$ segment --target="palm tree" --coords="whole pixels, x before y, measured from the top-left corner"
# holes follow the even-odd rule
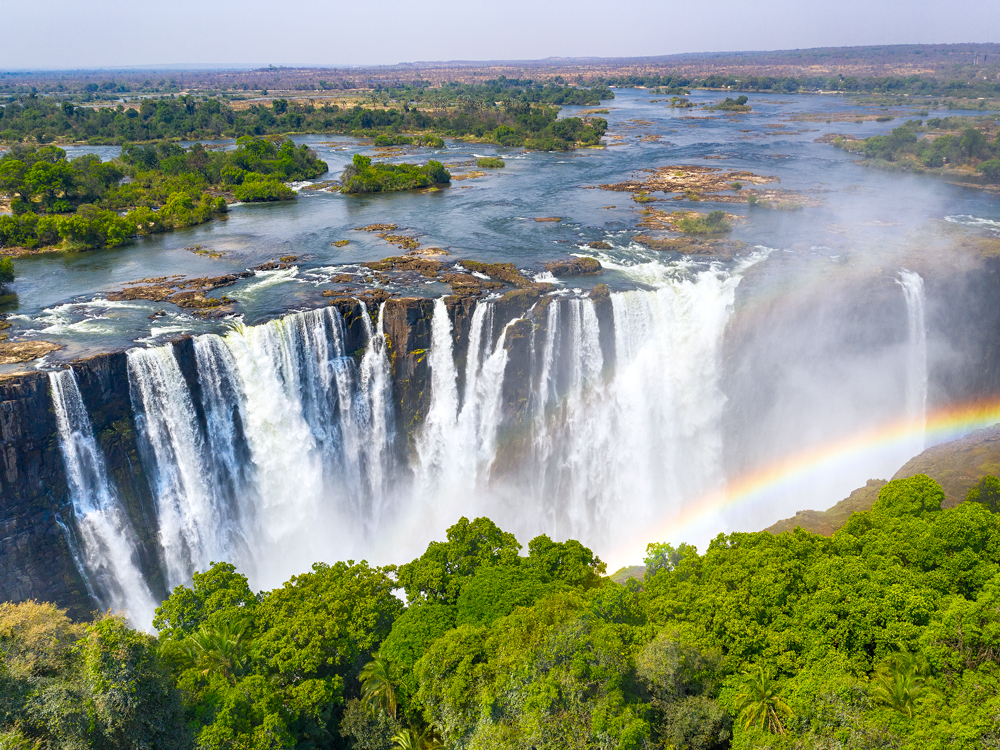
[[[426,727],[421,733],[412,728],[400,730],[392,739],[397,750],[437,750],[444,747],[433,728],[434,727]]]
[[[188,636],[182,644],[190,664],[200,669],[203,674],[218,674],[231,681],[242,675],[246,667],[246,652],[248,624],[245,620],[235,620],[230,622],[203,623],[199,630]]]
[[[744,672],[745,679],[740,692],[737,696],[737,708],[745,730],[755,726],[770,733],[784,735],[786,732],[782,720],[791,718],[793,712],[778,694],[777,687],[764,671],[763,666],[758,665],[756,673]]]
[[[926,661],[915,655],[903,652],[892,655],[877,671],[873,684],[872,693],[876,700],[911,718],[912,718],[916,700],[928,690],[925,684],[924,676],[927,671]]]
[[[377,656],[361,670],[360,677],[362,685],[362,700],[373,713],[379,708],[383,709],[387,714],[394,718],[396,717],[398,702],[391,668],[387,661]]]

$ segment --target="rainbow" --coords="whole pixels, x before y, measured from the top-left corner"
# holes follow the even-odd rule
[[[632,538],[612,552],[611,560],[630,560],[633,565],[645,556],[646,543],[666,540],[682,540],[687,532],[721,511],[751,505],[774,493],[806,481],[811,477],[874,451],[903,447],[923,438],[924,444],[931,446],[957,439],[973,431],[1000,423],[1000,399],[989,401],[979,401],[949,406],[928,414],[924,425],[915,424],[911,418],[898,420],[800,451],[775,464],[745,474],[730,480],[724,488],[705,494],[657,523],[643,528],[642,539]]]

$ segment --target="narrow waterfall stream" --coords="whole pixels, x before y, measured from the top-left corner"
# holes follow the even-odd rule
[[[909,340],[907,359],[907,371],[906,394],[907,417],[916,428],[922,432],[926,423],[928,383],[927,340],[924,283],[923,279],[918,273],[903,269],[897,282],[902,288],[906,303]],[[925,446],[922,439],[914,452],[921,452]]]
[[[83,546],[76,557],[88,589],[102,607],[128,612],[135,622],[147,627],[152,620],[156,604],[138,565],[136,542],[128,516],[108,478],[104,460],[94,436],[92,427],[73,371],[68,369],[49,373],[49,378],[60,443],[80,545],[70,541],[73,547]]]

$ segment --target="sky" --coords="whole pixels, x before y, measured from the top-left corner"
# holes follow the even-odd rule
[[[549,57],[632,57],[706,51],[761,50],[904,43],[1000,42],[1000,1],[972,0],[960,4],[935,0],[769,0],[760,3],[747,0],[627,0],[616,2],[589,0],[357,0],[287,0],[278,3],[253,0],[0,0],[4,41],[0,48],[0,70],[68,69],[182,64],[347,66],[425,61],[542,59]]]

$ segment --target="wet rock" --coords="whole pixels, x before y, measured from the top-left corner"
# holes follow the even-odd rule
[[[410,271],[418,273],[427,278],[436,278],[444,265],[439,261],[423,258],[416,256],[407,255],[403,256],[390,257],[377,261],[362,263],[363,267],[379,272],[400,271]]]
[[[64,346],[50,342],[33,340],[27,341],[12,341],[2,340],[0,344],[0,365],[7,365],[25,363],[42,357],[54,351],[59,351]]]
[[[593,258],[586,257],[582,258],[574,258],[547,263],[544,267],[556,277],[562,277],[600,274],[603,270],[599,261]]]

